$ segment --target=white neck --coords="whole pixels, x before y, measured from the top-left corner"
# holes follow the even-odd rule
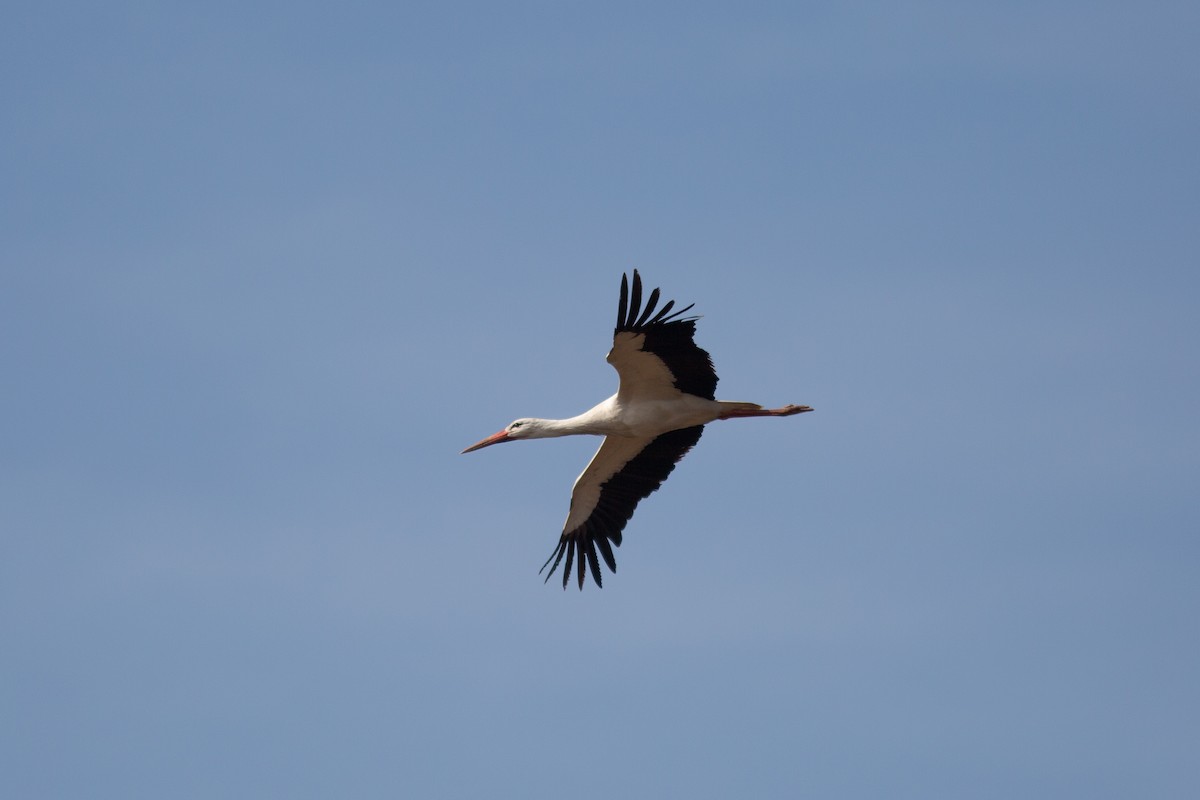
[[[548,438],[582,434],[589,434],[604,435],[605,431],[590,414],[586,413],[567,419],[531,419],[524,438]]]

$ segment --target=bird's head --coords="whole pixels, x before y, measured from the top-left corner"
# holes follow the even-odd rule
[[[463,454],[495,444],[526,438],[536,437],[541,429],[542,420],[531,418],[523,418],[514,421],[501,431],[491,435],[463,450]]]

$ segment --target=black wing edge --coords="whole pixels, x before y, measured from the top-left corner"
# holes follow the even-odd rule
[[[670,313],[675,304],[673,300],[669,301],[651,318],[660,297],[660,289],[654,288],[648,297],[644,310],[642,308],[642,283],[638,270],[634,268],[631,294],[627,275],[623,274],[622,278],[617,321],[615,332],[627,331],[640,332],[657,325],[676,324],[694,321],[697,317],[677,319],[683,314],[692,308],[693,304],[674,312]]]
[[[612,548],[621,546],[623,529],[631,518],[638,503],[659,488],[680,461],[701,438],[703,425],[666,432],[654,439],[618,472],[602,485],[599,501],[591,516],[575,529],[563,533],[558,544],[540,570],[540,574],[550,567],[544,582],[549,580],[565,557],[562,584],[565,591],[572,576],[574,565],[579,589],[583,590],[586,574],[590,573],[598,588],[602,588],[601,558],[612,573],[616,574],[616,563]]]

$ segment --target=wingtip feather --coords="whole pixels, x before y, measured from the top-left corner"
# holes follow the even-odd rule
[[[628,301],[628,277],[623,273],[622,276],[619,300],[619,304],[617,322],[617,328],[621,328],[625,326],[627,317]]]
[[[598,588],[602,588],[602,574],[599,565],[600,561],[596,551],[596,539],[587,539],[587,548],[588,564],[592,577]],[[582,590],[582,579],[579,586]]]
[[[625,326],[631,326],[641,312],[642,282],[638,272],[635,268],[633,275],[632,289],[630,294],[628,311],[625,322]]]
[[[567,540],[567,550],[563,573],[562,585],[564,590],[567,588],[570,578],[575,555],[575,544],[574,540]]]
[[[643,326],[654,311],[660,296],[660,289],[655,287],[648,298],[645,307],[641,315],[634,324],[634,328]]]

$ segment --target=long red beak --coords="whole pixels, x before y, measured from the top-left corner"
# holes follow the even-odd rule
[[[470,452],[495,444],[505,442],[510,440],[507,430],[502,430],[482,440],[461,451],[461,455]]]

